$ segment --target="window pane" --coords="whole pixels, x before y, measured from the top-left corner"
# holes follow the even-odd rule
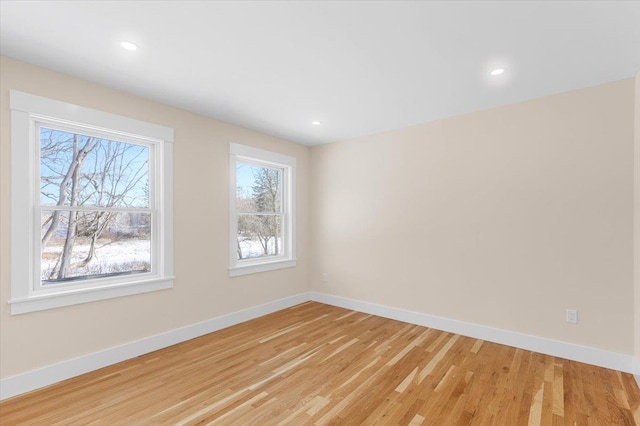
[[[151,271],[151,217],[149,213],[137,212],[130,213],[101,211],[95,212],[60,211],[44,211],[41,218],[42,224],[41,280],[43,285],[52,284],[73,280],[104,277]]]
[[[147,208],[149,204],[149,181],[148,176],[149,148],[145,146],[104,139],[47,128],[40,127],[40,177],[41,205],[125,207]]]
[[[236,164],[236,207],[238,212],[282,212],[282,207],[281,203],[282,195],[282,183],[283,169],[260,167],[240,162]]]
[[[266,215],[248,214],[238,216],[237,257],[238,260],[282,255],[282,245],[283,241],[282,236],[282,225],[283,219],[282,215]]]

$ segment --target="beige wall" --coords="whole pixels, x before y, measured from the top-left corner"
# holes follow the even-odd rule
[[[311,288],[317,291],[623,353],[633,354],[634,303],[633,298],[633,137],[634,79],[627,80],[352,140],[312,148],[311,207],[313,254]],[[579,325],[565,323],[565,308],[579,309]],[[329,282],[321,283],[321,272],[328,272]]]
[[[634,157],[635,161],[634,174],[634,277],[635,299],[635,355],[638,361],[637,365],[640,369],[640,72],[636,75],[635,82],[635,130]]]
[[[309,257],[308,216],[309,148],[113,90],[94,84],[10,59],[1,56],[0,71],[0,116],[1,120],[0,155],[0,230],[1,234],[0,289],[0,377],[6,377],[208,319],[306,291],[308,284]],[[174,159],[174,173],[175,273],[177,277],[174,289],[33,313],[11,316],[6,302],[10,297],[10,134],[9,89],[14,89],[175,128]],[[298,267],[232,278],[228,278],[228,145],[230,141],[254,146],[297,157],[297,241]]]
[[[311,149],[1,56],[0,73],[0,377],[6,377],[208,319],[311,289],[362,300],[624,353],[634,352],[633,217],[633,130],[634,83],[632,79],[358,139],[321,146]],[[27,314],[11,316],[6,301],[10,296],[10,162],[9,89],[19,90],[175,128],[175,269],[177,277],[174,289]],[[246,144],[298,157],[298,267],[231,279],[227,275],[227,241],[228,141]],[[640,262],[635,284],[636,326],[640,331]],[[579,309],[579,325],[564,323],[565,308]],[[636,132],[636,169],[640,170],[640,132]],[[636,245],[640,248],[640,218],[636,207]],[[636,203],[640,203],[640,171],[636,176]],[[636,102],[640,102],[640,74],[636,88]],[[321,272],[329,272],[329,282],[321,283]],[[640,337],[635,350],[640,358]]]

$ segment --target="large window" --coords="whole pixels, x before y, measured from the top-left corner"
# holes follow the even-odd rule
[[[53,124],[36,122],[40,142],[39,147],[40,210],[37,214],[42,222],[40,244],[40,282],[42,286],[50,286],[82,280],[127,274],[152,272],[151,240],[155,209],[151,202],[149,179],[149,169],[154,167],[153,146],[138,142],[125,142],[84,134],[71,129],[64,129]]]
[[[12,249],[12,313],[19,313],[172,287],[171,170],[171,129],[14,91],[11,95],[12,121],[12,210],[13,218]]]
[[[290,157],[242,145],[231,143],[230,148],[231,162],[230,215],[231,219],[230,244],[230,275],[237,275],[295,266],[295,231],[294,200],[295,158]]]

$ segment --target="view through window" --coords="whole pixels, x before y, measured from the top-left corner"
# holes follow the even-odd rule
[[[295,222],[295,180],[296,158],[289,156],[235,143],[230,143],[229,228],[229,275],[235,276],[292,267],[296,267]]]
[[[279,168],[274,168],[238,161],[236,165],[236,177],[237,243],[237,260],[281,255],[283,251],[283,219],[284,221],[282,186],[284,170]]]
[[[41,244],[40,277],[42,286],[83,279],[107,277],[127,274],[150,272],[152,267],[152,252],[151,247],[153,212],[151,206],[153,195],[150,191],[150,146],[124,142],[82,134],[72,130],[57,129],[38,125],[40,144],[40,196]]]

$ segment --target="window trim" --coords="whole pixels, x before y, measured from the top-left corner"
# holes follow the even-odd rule
[[[230,277],[285,268],[295,267],[297,263],[296,254],[296,186],[295,182],[296,158],[236,143],[230,143],[229,202],[229,273]],[[283,228],[283,238],[286,242],[283,255],[274,257],[242,260],[238,261],[236,257],[237,233],[236,184],[236,165],[239,160],[261,164],[284,169],[283,184],[283,212],[286,219]]]
[[[164,289],[173,288],[173,129],[125,117],[21,92],[10,90],[12,152],[11,157],[11,207],[12,221],[11,254],[11,298],[8,302],[11,306],[12,315]],[[39,291],[35,284],[39,277],[35,270],[40,253],[36,253],[35,226],[41,220],[34,213],[39,210],[39,200],[35,174],[38,170],[35,137],[35,126],[43,121],[88,131],[102,132],[128,139],[141,140],[154,144],[155,158],[154,178],[156,183],[157,235],[152,237],[152,248],[155,252],[158,263],[158,271],[150,274],[90,280],[83,282],[84,286],[63,286]]]

